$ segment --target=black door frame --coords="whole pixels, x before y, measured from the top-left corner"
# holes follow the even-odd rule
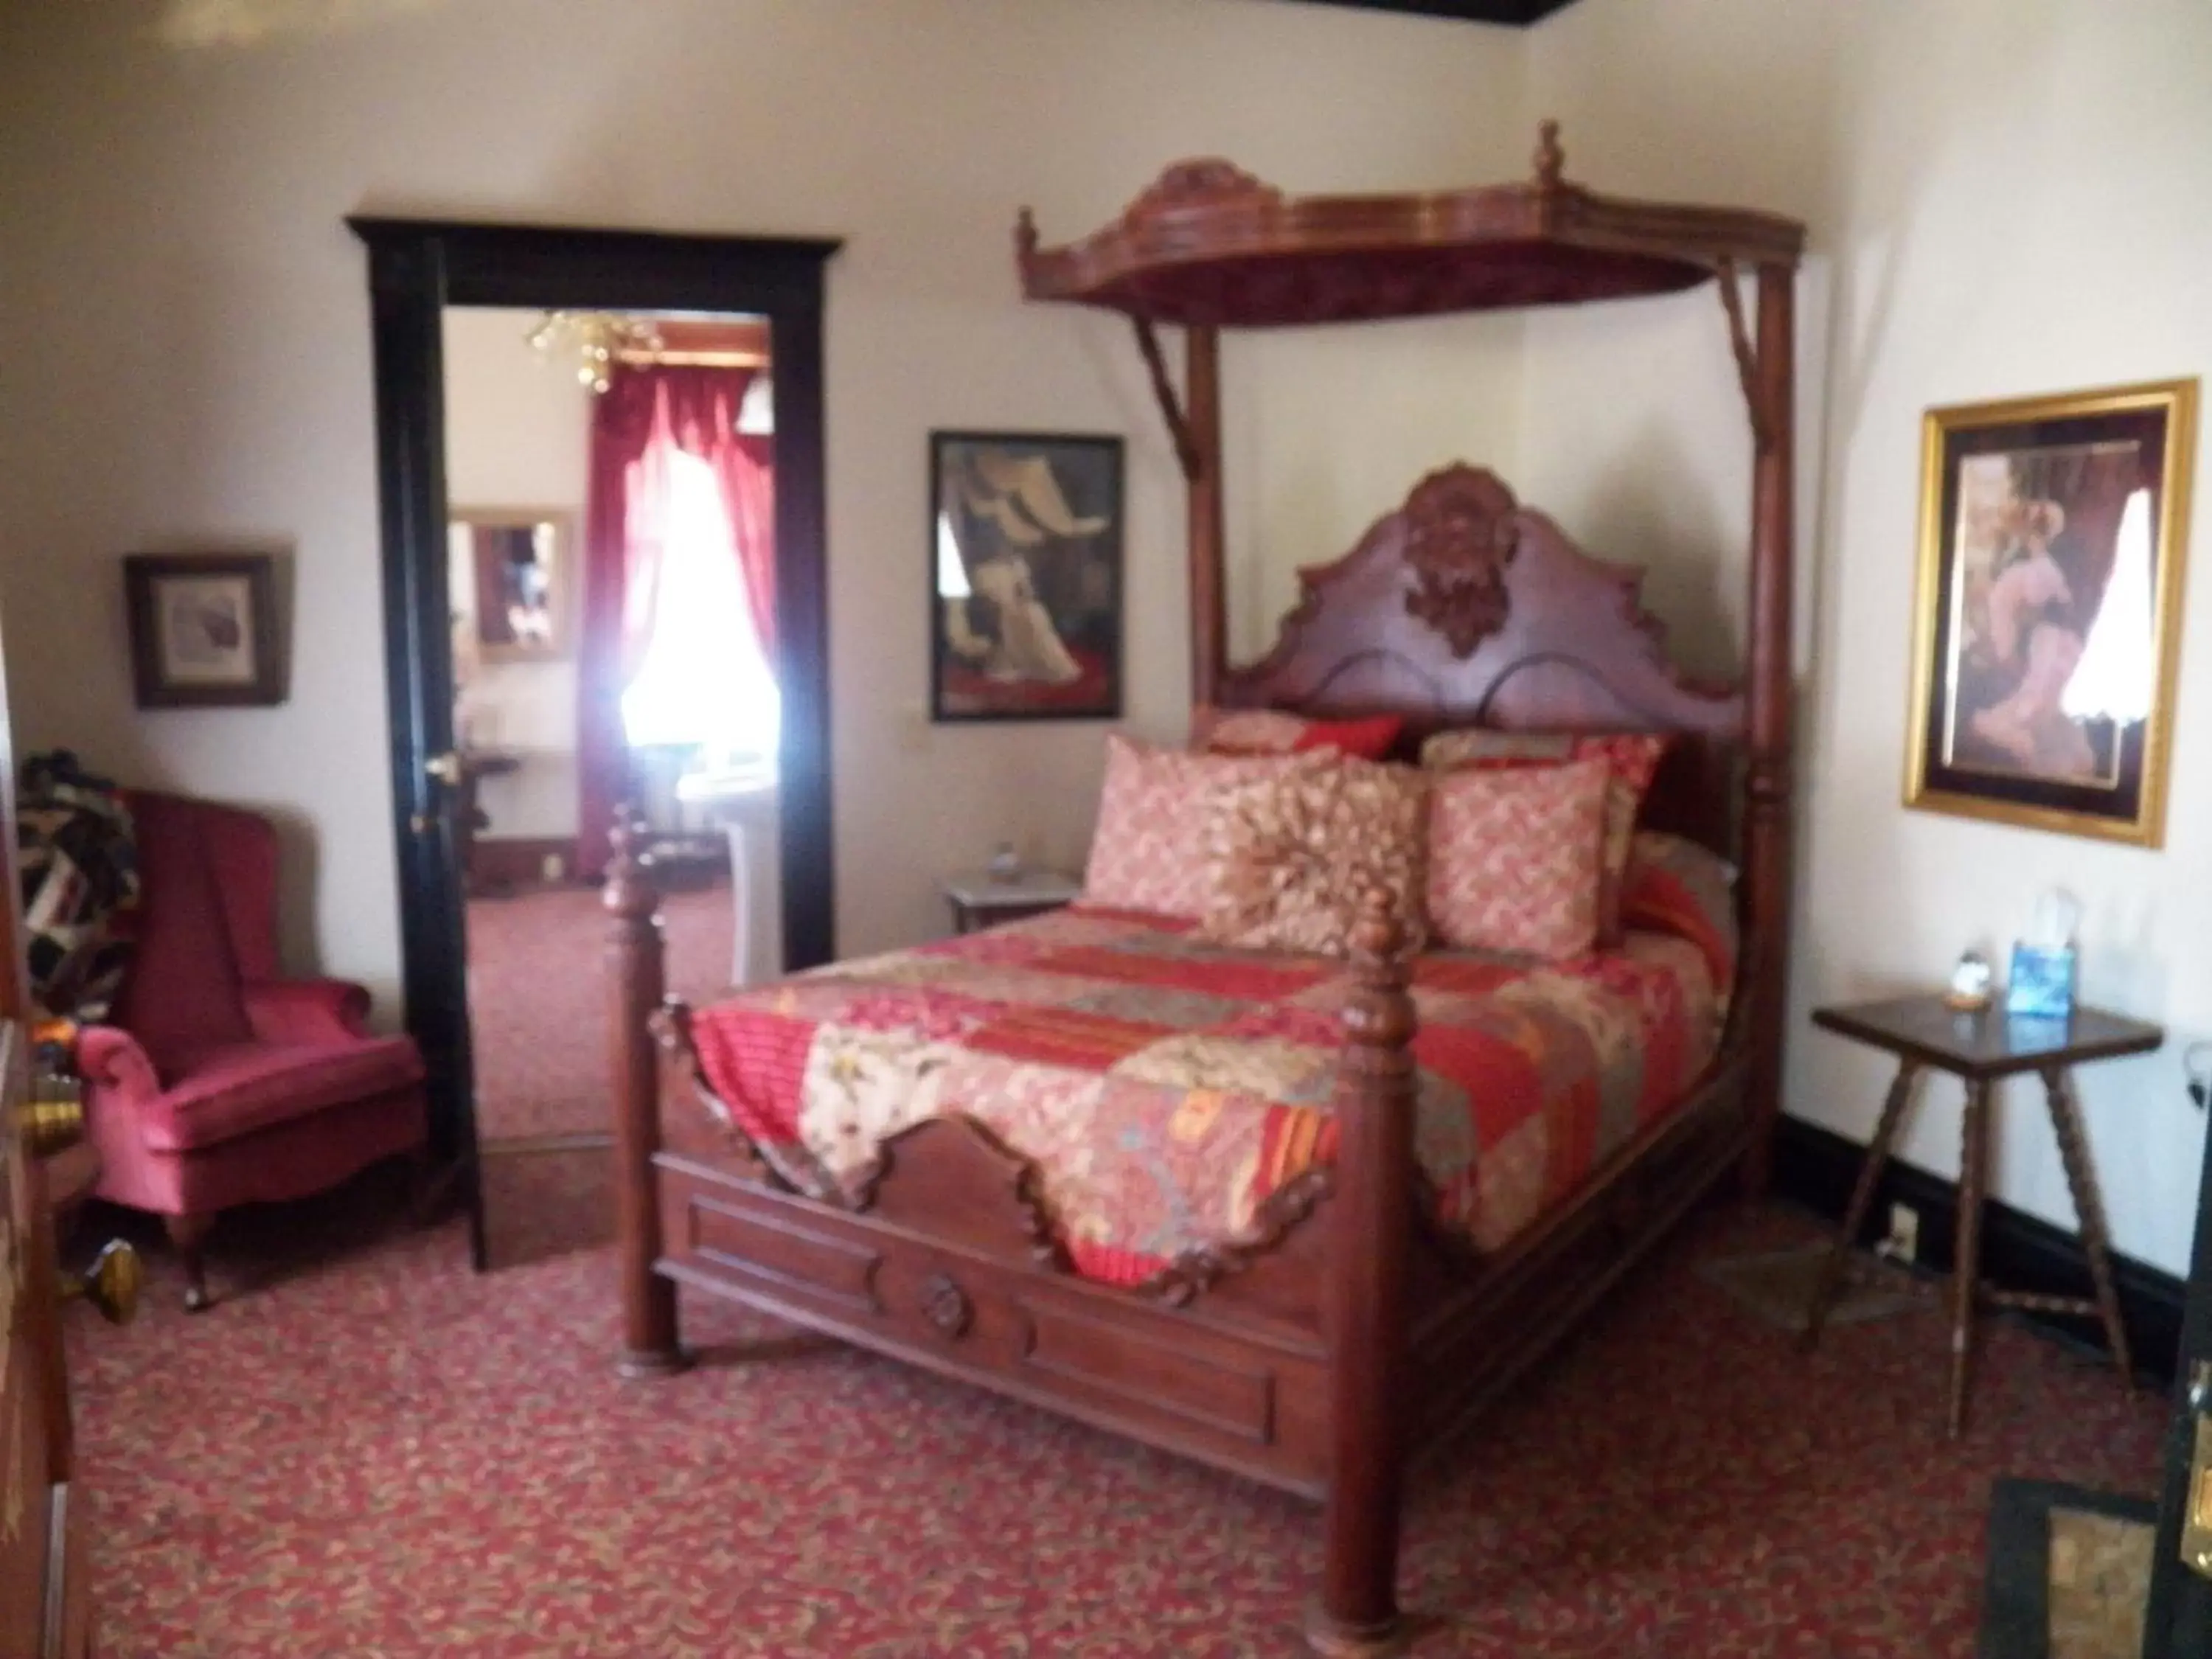
[[[472,1262],[482,1271],[486,1255],[466,992],[462,878],[428,760],[453,748],[441,324],[447,306],[738,313],[766,316],[771,325],[775,429],[777,677],[783,705],[779,777],[785,964],[794,971],[834,957],[834,882],[829,689],[823,349],[824,264],[842,245],[833,240],[673,234],[355,216],[346,222],[368,249],[392,775],[407,1023],[428,1065],[432,1149],[469,1207]]]

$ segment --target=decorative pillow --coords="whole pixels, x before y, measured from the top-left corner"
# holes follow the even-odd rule
[[[1736,872],[1727,861],[1704,847],[1681,837],[1660,832],[1638,832],[1634,836],[1622,895],[1622,917],[1626,926],[1663,932],[1686,938],[1699,947],[1724,998],[1733,986],[1741,942],[1733,891]]]
[[[1425,930],[1421,915],[1429,780],[1418,770],[1346,757],[1259,777],[1215,794],[1210,806],[1204,846],[1209,890],[1198,931],[1206,939],[1232,946],[1342,956],[1349,953],[1353,929],[1371,892],[1385,890],[1407,939],[1417,943]]]
[[[1525,952],[1558,960],[1588,955],[1598,941],[1601,843],[1612,772],[1601,757],[1553,765],[1462,769],[1437,778],[1431,796],[1426,899],[1430,925],[1441,944],[1463,948]]]
[[[1631,732],[1596,734],[1534,733],[1467,728],[1436,733],[1423,743],[1421,763],[1431,769],[1556,765],[1571,760],[1603,759],[1615,781],[1607,798],[1602,881],[1599,896],[1599,942],[1607,945],[1618,943],[1622,933],[1620,897],[1638,814],[1670,740],[1666,734]]]
[[[1202,706],[1193,711],[1191,748],[1216,753],[1273,754],[1330,750],[1366,760],[1381,762],[1395,744],[1405,725],[1402,716],[1387,715],[1337,720],[1317,720],[1273,709],[1222,709]]]
[[[1208,886],[1200,850],[1211,798],[1227,788],[1291,769],[1326,766],[1331,757],[1319,754],[1252,757],[1213,755],[1150,747],[1110,734],[1101,807],[1086,871],[1082,902],[1094,906],[1133,910],[1196,921],[1205,906]]]

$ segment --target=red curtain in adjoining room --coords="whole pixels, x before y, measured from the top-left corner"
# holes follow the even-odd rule
[[[757,638],[772,669],[775,659],[775,550],[773,455],[774,441],[771,437],[737,434],[710,459],[714,463],[727,505]]]
[[[671,433],[680,448],[710,463],[720,483],[731,522],[757,637],[773,661],[775,609],[775,556],[772,439],[739,434],[736,419],[754,374],[750,370],[708,367],[674,367],[657,371],[665,377]]]
[[[592,878],[605,872],[612,813],[629,785],[621,702],[652,634],[660,549],[656,505],[647,461],[657,435],[711,463],[725,493],[756,629],[765,649],[772,648],[775,609],[771,442],[737,434],[737,415],[752,373],[710,366],[617,366],[595,403],[586,517],[577,739],[580,819],[577,868]]]

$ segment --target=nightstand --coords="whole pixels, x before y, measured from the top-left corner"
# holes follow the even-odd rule
[[[1976,1012],[1954,1012],[1938,995],[1926,994],[1872,1003],[1815,1009],[1813,1021],[1823,1028],[1896,1056],[1899,1062],[1846,1213],[1816,1289],[1803,1341],[1814,1344],[1840,1280],[1844,1254],[1857,1238],[1882,1169],[1896,1144],[1920,1072],[1933,1069],[1960,1078],[1966,1091],[1955,1261],[1951,1277],[1952,1322],[1948,1429],[1954,1439],[1963,1428],[1978,1305],[1991,1305],[2099,1317],[2123,1382],[2132,1384],[2132,1366],[2110,1261],[2105,1217],[2069,1075],[2074,1067],[2094,1061],[2150,1052],[2164,1041],[2160,1027],[2080,1006],[2065,1019],[2009,1018],[2000,1006]],[[2094,1291],[2094,1297],[2064,1297],[2006,1291],[1978,1279],[1980,1214],[1987,1183],[1992,1084],[2024,1073],[2040,1078],[2078,1221]]]
[[[984,872],[963,872],[941,878],[938,885],[950,904],[956,932],[963,935],[979,928],[1042,914],[1070,904],[1081,892],[1080,880],[1059,872],[1035,871],[1004,880]]]

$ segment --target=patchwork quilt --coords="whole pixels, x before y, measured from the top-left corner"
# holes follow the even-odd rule
[[[1335,1154],[1331,1098],[1350,973],[1341,960],[1217,947],[1194,938],[1186,921],[1079,907],[921,947],[831,966],[739,993],[696,1013],[694,1039],[714,1102],[786,1177],[817,1198],[848,1200],[866,1178],[880,1140],[933,1115],[965,1112],[1039,1167],[1045,1199],[1077,1270],[1108,1283],[1141,1282],[1184,1251],[1246,1235],[1267,1196]],[[1418,1152],[1443,1218],[1485,1249],[1496,1248],[1577,1187],[1607,1154],[1680,1103],[1717,1046],[1725,977],[1706,948],[1678,934],[1632,930],[1620,947],[1571,963],[1473,952],[1428,952],[1416,959]]]

